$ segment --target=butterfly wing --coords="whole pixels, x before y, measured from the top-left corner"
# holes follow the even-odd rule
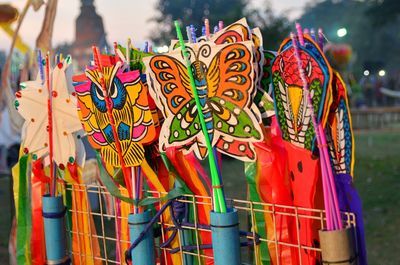
[[[212,36],[211,41],[212,41],[217,44],[222,44],[233,43],[251,40],[251,32],[248,26],[247,22],[245,18],[243,18],[238,21],[217,32],[217,33]]]
[[[152,93],[158,95],[152,98],[159,98],[162,104],[158,104],[165,113],[166,114],[171,114],[176,115],[182,107],[186,105],[192,98],[192,94],[191,90],[190,81],[186,71],[186,67],[180,62],[171,56],[163,55],[157,55],[152,57],[148,62],[149,70],[150,75],[154,81],[153,87],[154,89]]]
[[[222,152],[244,160],[250,160],[254,159],[254,150],[247,144],[242,144],[241,142],[249,142],[260,141],[262,137],[261,131],[255,115],[250,109],[252,104],[251,99],[251,95],[254,88],[253,83],[253,64],[251,47],[251,42],[246,42],[242,43],[236,43],[227,45],[218,52],[210,64],[207,74],[209,105],[213,112],[213,124],[214,128],[217,132],[217,148]]]
[[[156,101],[157,106],[162,110],[165,120],[161,130],[160,141],[160,148],[174,146],[180,146],[191,143],[195,138],[199,136],[200,128],[200,124],[197,107],[193,98],[189,78],[186,67],[174,57],[166,55],[157,55],[145,61],[146,67],[148,74],[152,80],[152,86],[150,90],[153,97]]]
[[[244,141],[234,140],[228,137],[221,136],[221,138],[217,141],[216,146],[217,149],[221,152],[225,154],[240,160],[247,162],[255,161],[256,155],[254,148],[254,147],[251,143]]]
[[[210,64],[207,74],[208,96],[211,97],[217,97],[227,102],[232,102],[240,108],[243,108],[250,105],[251,99],[251,94],[254,88],[253,85],[253,70],[252,61],[251,42],[247,42],[243,43],[238,43],[230,44],[226,46],[218,52]]]
[[[210,104],[212,107],[214,114],[214,127],[222,134],[227,137],[231,137],[237,139],[248,140],[254,140],[258,141],[262,139],[260,131],[261,130],[256,121],[253,113],[244,109],[240,109],[237,105],[231,102],[225,102],[218,97],[214,97],[210,99]]]

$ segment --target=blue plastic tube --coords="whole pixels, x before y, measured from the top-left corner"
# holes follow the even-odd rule
[[[149,230],[146,234],[141,242],[131,251],[131,255],[133,264],[148,265],[155,265],[155,258],[153,230],[149,228]],[[135,214],[128,214],[128,221],[130,232],[130,239],[132,244],[139,236],[151,219],[151,210],[144,211],[146,212]]]
[[[59,265],[64,264],[70,264],[69,257],[67,253],[66,242],[66,237],[65,220],[64,218],[66,209],[63,203],[63,198],[60,196],[52,197],[48,194],[42,197],[43,217],[44,222],[45,238],[47,264]]]
[[[212,242],[214,258],[214,264],[217,265],[241,265],[240,245],[239,226],[238,214],[236,209],[232,208],[228,208],[226,213],[218,213],[211,211],[210,218],[211,227],[212,235]]]

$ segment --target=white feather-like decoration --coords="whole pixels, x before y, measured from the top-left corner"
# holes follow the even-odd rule
[[[336,111],[337,121],[337,136],[338,150],[339,158],[338,164],[341,172],[338,173],[346,173],[345,156],[345,133],[343,120],[343,116],[344,114],[342,109]]]
[[[296,139],[295,135],[296,135],[293,124],[294,118],[292,107],[289,100],[288,101],[287,88],[286,84],[285,87],[280,81],[278,85],[280,91],[286,119],[286,121],[288,128],[289,136],[292,143],[296,145],[297,140]]]

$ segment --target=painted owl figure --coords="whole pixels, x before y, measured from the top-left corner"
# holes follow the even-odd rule
[[[120,144],[125,166],[131,167],[140,165],[144,158],[144,151],[143,144],[148,144],[154,141],[156,137],[156,128],[153,118],[156,118],[156,111],[150,109],[148,101],[147,85],[141,81],[139,71],[122,72],[119,62],[115,66],[103,67],[102,74],[108,98],[111,108],[113,122],[118,140]],[[97,69],[87,69],[85,73],[87,78],[85,82],[76,84],[75,87],[78,99],[78,105],[79,113],[83,126],[89,137],[89,141],[94,149],[98,149],[106,163],[116,167],[120,167],[121,163],[117,152],[116,141],[107,108],[106,100],[100,80],[100,75]]]

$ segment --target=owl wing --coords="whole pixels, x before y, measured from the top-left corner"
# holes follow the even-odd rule
[[[154,120],[154,115],[153,111],[154,109],[149,102],[148,88],[147,84],[142,82],[140,78],[139,71],[132,71],[130,72],[122,73],[118,75],[118,76],[123,83],[128,94],[130,99],[133,116],[132,141],[136,142],[140,142],[142,144],[149,144],[156,140],[157,132]]]
[[[95,110],[95,106],[92,99],[90,92],[91,83],[87,79],[85,82],[82,80],[78,83],[74,83],[74,87],[76,92],[78,108],[78,114],[82,124],[84,130],[87,134],[89,142],[93,148],[97,150],[104,146],[108,144],[103,134],[102,133],[94,114]]]

